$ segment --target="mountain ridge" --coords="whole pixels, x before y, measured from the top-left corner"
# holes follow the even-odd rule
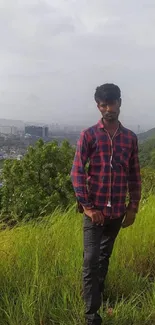
[[[155,138],[155,127],[153,128],[152,128],[149,130],[145,132],[141,133],[140,133],[136,136],[138,136],[139,143],[140,141],[141,143],[148,140],[152,138]]]

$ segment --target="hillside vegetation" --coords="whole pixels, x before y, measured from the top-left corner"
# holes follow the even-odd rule
[[[145,132],[138,134],[138,138],[140,143],[141,143],[150,139],[151,138],[155,138],[155,128],[153,128]]]
[[[141,167],[148,167],[148,166],[154,169],[155,171],[155,138],[153,138],[148,140],[142,144],[139,145],[139,155]]]
[[[2,176],[3,186],[0,192],[1,215],[0,232],[0,325],[84,325],[84,307],[81,295],[82,283],[82,258],[83,254],[82,231],[82,216],[76,213],[74,195],[70,178],[70,172],[75,150],[66,140],[59,146],[56,141],[46,144],[40,140],[33,148],[29,147],[28,151],[23,160],[19,161],[8,160],[4,164]],[[140,146],[140,162],[142,167],[142,195],[141,208],[134,226],[126,230],[122,230],[117,240],[112,259],[106,285],[104,307],[101,311],[104,321],[104,325],[155,325],[155,261],[154,257],[155,243],[155,229],[154,225],[155,205],[155,140],[152,139]],[[114,307],[113,313],[107,313],[108,307]]]
[[[25,220],[35,219],[39,216],[45,216],[54,211],[58,206],[64,210],[66,208],[74,202],[74,195],[70,177],[70,172],[75,150],[67,141],[64,141],[60,147],[56,141],[45,143],[41,140],[39,140],[34,147],[29,147],[26,154],[22,160],[6,160],[3,167],[2,178],[3,186],[0,193],[1,197],[1,219],[6,220],[13,220],[18,222],[24,219]]]
[[[84,325],[83,313],[84,308],[81,296],[82,248],[82,216],[74,213],[74,207],[62,215],[58,210],[50,216],[45,218],[38,223],[31,222],[27,224],[22,224],[18,227],[11,230],[6,230],[0,233],[0,325],[48,325],[52,324],[67,325]],[[111,261],[109,273],[107,280],[104,307],[104,312],[101,310],[104,320],[104,325],[151,325],[155,324],[155,261],[154,257],[155,243],[155,231],[154,222],[155,208],[154,197],[150,197],[147,203],[141,210],[137,218],[135,225],[126,230],[121,230],[120,236],[118,237]],[[115,307],[112,315],[106,312],[107,307]]]

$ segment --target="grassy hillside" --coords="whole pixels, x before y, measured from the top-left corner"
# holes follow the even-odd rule
[[[10,230],[1,231],[0,236],[0,325],[48,325],[52,324],[69,325],[80,325],[84,324],[83,317],[83,304],[80,293],[81,289],[82,255],[82,216],[75,213],[73,208],[66,214],[60,215],[58,211],[50,217],[45,219],[39,224],[24,224],[17,228]],[[138,215],[137,220],[134,226],[126,230],[122,230],[117,240],[111,262],[106,288],[106,297],[105,306],[114,306],[114,313],[110,316],[105,310],[104,317],[104,325],[151,325],[155,324],[155,285],[154,281],[155,273],[155,261],[154,257],[155,245],[155,231],[154,222],[155,208],[154,197],[150,197],[148,202]]]

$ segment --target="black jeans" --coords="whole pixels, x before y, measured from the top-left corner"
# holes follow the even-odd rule
[[[120,230],[123,217],[116,219],[106,219],[104,225],[105,226],[97,225],[93,224],[91,219],[88,216],[84,215],[84,252],[83,275],[83,292],[86,310],[85,315],[86,320],[88,325],[101,325],[102,320],[99,314],[97,313],[100,308],[101,304],[101,296],[104,289],[104,284],[108,269],[109,263],[109,259],[111,255],[113,248],[115,240]]]

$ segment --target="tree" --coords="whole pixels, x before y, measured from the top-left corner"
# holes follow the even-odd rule
[[[75,151],[68,141],[64,141],[59,147],[57,140],[46,144],[41,140],[39,140],[34,147],[29,147],[27,152],[23,159],[24,160],[9,160],[5,162],[2,177],[3,181],[2,196],[2,216],[21,219],[25,218],[35,218],[41,215],[43,216],[49,214],[58,206],[63,209],[73,202],[74,198],[74,194],[70,178],[70,172]]]

